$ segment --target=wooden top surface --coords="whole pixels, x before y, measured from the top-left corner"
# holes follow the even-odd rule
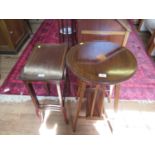
[[[121,20],[109,19],[79,19],[81,20],[77,20],[77,27],[79,32],[83,31],[84,33],[87,29],[87,31],[108,31],[112,32],[110,31],[121,32],[130,31],[130,27],[129,26],[125,20]]]
[[[128,79],[134,74],[136,70],[137,64],[136,60],[132,53],[127,49],[116,44],[111,42],[95,41],[93,42],[82,43],[71,48],[68,53],[66,59],[67,65],[76,76],[82,80],[89,82],[103,83],[114,84],[121,82]]]
[[[36,81],[47,80],[57,80],[62,79],[64,66],[65,59],[65,55],[67,50],[67,46],[64,44],[39,44],[35,46],[25,66],[24,67],[20,77],[23,80],[32,80]]]

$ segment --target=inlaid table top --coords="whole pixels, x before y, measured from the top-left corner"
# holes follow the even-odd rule
[[[82,80],[89,82],[93,82],[109,84],[114,84],[119,83],[128,79],[135,73],[137,66],[137,62],[134,56],[127,48],[121,47],[115,43],[102,41],[94,41],[92,42],[88,42],[79,44],[71,48],[68,53],[66,58],[66,62],[68,66],[75,75]]]

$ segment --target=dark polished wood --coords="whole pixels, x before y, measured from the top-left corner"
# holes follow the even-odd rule
[[[59,34],[60,42],[62,43],[66,42],[68,45],[68,47],[70,47],[76,44],[77,44],[77,34],[76,36],[77,28],[77,24],[75,19],[60,19],[58,20],[59,30]]]
[[[68,53],[66,61],[68,66],[75,75],[80,79],[88,82],[92,82],[110,84],[115,84],[124,81],[128,79],[135,73],[137,64],[136,60],[132,53],[129,50],[114,43],[108,42],[99,41],[97,42],[93,41],[95,42],[90,42],[82,44],[79,44],[71,48]]]
[[[87,101],[86,104],[86,117],[95,117],[93,116],[98,117],[102,117],[102,115],[104,107],[104,102],[103,104],[104,100],[103,99],[105,95],[105,85],[102,85],[104,86],[100,88],[99,84],[98,86],[97,84],[95,88],[87,88],[86,93],[85,92]],[[95,100],[95,96],[96,94],[96,98]],[[95,93],[93,92],[98,91]],[[95,89],[96,88],[98,89]]]
[[[67,50],[67,45],[63,44],[59,45],[60,44],[39,44],[35,46],[32,53],[29,58],[22,72],[20,77],[24,80],[46,81],[51,80],[61,80],[63,76],[64,67],[65,63],[65,57]]]
[[[4,20],[0,20],[0,53],[5,54],[14,54],[18,52],[19,50],[19,49],[29,36],[30,35],[28,27],[24,20],[20,19],[2,19]]]
[[[154,43],[155,37],[155,30],[151,35],[151,36],[148,42],[147,49],[147,53],[150,57],[151,56],[155,53],[153,53],[155,46],[155,41]]]
[[[25,83],[30,95],[35,107],[37,116],[38,116],[43,120],[41,111],[47,109],[51,109],[62,110],[66,124],[68,122],[67,115],[64,102],[64,98],[62,97],[62,93],[60,87],[60,81],[65,78],[64,77],[65,63],[65,58],[67,50],[67,45],[65,44],[39,44],[34,47],[34,48],[28,60],[21,73],[20,77],[24,82]],[[43,81],[46,83],[51,82],[56,85],[59,101],[59,105],[55,105],[49,104],[48,105],[44,104],[40,104],[38,100],[34,89],[32,83],[36,81]],[[46,89],[47,89],[49,94],[50,89],[49,85],[47,85]]]
[[[78,97],[79,95],[78,106],[77,110],[73,123],[73,129],[75,132],[77,122],[82,104],[82,99],[84,95],[85,88],[87,83],[91,84],[96,85],[96,86],[91,104],[90,117],[92,117],[94,112],[94,109],[97,97],[98,89],[99,91],[100,86],[104,88],[102,89],[103,93],[103,97],[105,94],[105,85],[109,85],[113,84],[115,85],[114,92],[115,96],[114,101],[114,105],[115,111],[117,110],[118,106],[119,92],[120,88],[120,83],[124,81],[129,79],[135,72],[137,67],[137,62],[135,58],[131,52],[127,49],[123,47],[120,47],[117,43],[99,41],[95,41],[93,42],[88,42],[79,44],[75,46],[70,49],[67,55],[66,60],[67,65],[74,74],[81,80],[80,84],[80,88],[78,90]],[[102,104],[101,107],[99,115],[101,115],[101,112],[105,112],[104,107]]]
[[[127,21],[125,20],[104,19],[80,19],[82,20],[77,20],[77,34],[78,42],[86,42],[96,40],[102,40],[109,41],[117,43],[122,46],[125,46],[130,32],[131,30],[129,25]]]
[[[73,127],[73,131],[77,130],[76,129],[76,126],[79,115],[81,109],[82,103],[82,99],[83,99],[86,87],[86,83],[84,82],[82,82],[81,85],[81,89],[79,98],[77,106],[78,106],[76,112],[73,122],[72,127]]]

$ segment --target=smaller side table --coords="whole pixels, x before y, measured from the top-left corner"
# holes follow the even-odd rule
[[[65,106],[60,87],[60,82],[64,77],[65,57],[67,50],[67,46],[64,44],[39,44],[34,47],[34,48],[26,64],[23,69],[21,74],[20,77],[24,82],[28,90],[32,100],[35,107],[37,116],[42,116],[41,110],[44,110],[48,108],[53,109],[62,110],[66,123],[68,122],[67,117]],[[57,91],[59,99],[60,105],[44,104],[40,104],[38,100],[32,83],[36,81],[43,81],[48,83],[49,81],[55,84],[56,84]]]

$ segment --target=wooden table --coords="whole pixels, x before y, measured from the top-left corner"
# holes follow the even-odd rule
[[[61,81],[64,77],[64,73],[65,57],[67,50],[67,46],[64,44],[39,44],[34,47],[34,48],[29,58],[21,73],[20,78],[20,79],[24,81],[25,85],[26,85],[32,100],[35,107],[37,116],[41,117],[42,120],[42,116],[40,112],[41,110],[50,109],[62,110],[64,117],[64,118],[67,123],[67,119],[66,112],[64,102],[62,97],[62,93],[60,87],[60,83]],[[33,82],[37,82],[35,81],[42,81],[46,83],[47,83],[47,88],[46,88],[49,93],[50,89],[50,88],[48,84],[50,82],[56,85],[58,95],[59,99],[60,105],[46,104],[40,104],[37,98],[37,96],[33,87]]]
[[[96,40],[103,40],[117,43],[122,46],[126,46],[127,41],[131,30],[130,26],[126,20],[122,20],[106,19],[80,19],[82,20],[77,20],[77,34],[78,42],[86,42]]]
[[[120,83],[128,79],[135,73],[137,64],[136,60],[132,53],[127,49],[125,47],[121,47],[117,44],[111,42],[95,41],[93,42],[88,42],[79,44],[75,46],[70,49],[67,55],[66,60],[67,65],[74,74],[81,80],[79,94],[78,106],[75,117],[73,123],[73,130],[75,130],[77,121],[82,104],[82,99],[83,99],[86,88],[87,83],[91,83],[95,84],[96,90],[95,88],[91,112],[91,117],[93,114],[97,94],[100,87],[105,87],[106,84],[114,84],[115,86],[115,100],[114,104],[116,109],[118,107],[119,91],[120,87]],[[106,90],[103,90],[103,95],[105,91]]]

